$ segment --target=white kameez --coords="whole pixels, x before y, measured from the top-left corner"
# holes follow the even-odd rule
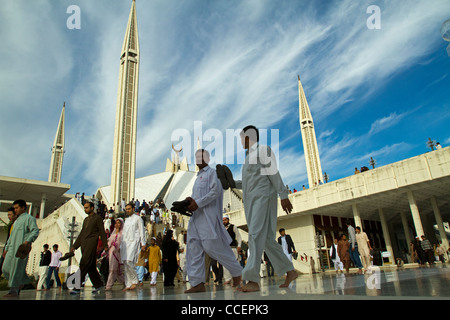
[[[205,281],[205,252],[213,259],[219,261],[223,266],[229,270],[233,277],[241,276],[242,268],[235,258],[230,246],[232,239],[224,227],[222,219],[223,189],[217,177],[216,171],[208,166],[206,166],[198,172],[196,181],[195,181],[191,198],[193,198],[199,207],[193,214],[189,222],[187,234],[186,266],[191,286],[195,286]]]
[[[281,245],[284,253],[289,260],[292,261],[292,255],[293,254],[289,253],[288,246],[286,239],[286,236],[282,236],[281,239]]]
[[[135,214],[133,214],[126,218],[124,223],[120,251],[122,261],[130,261],[136,264],[141,247],[146,244],[146,239],[144,226],[142,218]]]
[[[282,200],[288,198],[288,191],[279,174],[275,157],[271,150],[268,146],[259,145],[255,142],[249,149],[242,170],[242,181],[236,181],[237,188],[242,188],[244,208],[249,232],[248,239],[248,246],[252,253],[248,259],[242,274],[242,279],[248,281],[259,282],[260,278],[261,258],[263,251],[265,251],[273,266],[276,273],[281,275],[295,269],[292,263],[285,255],[282,248],[276,240],[278,194]]]
[[[141,247],[146,244],[146,238],[144,226],[142,218],[135,214],[133,214],[126,218],[124,223],[121,242],[120,247],[120,255],[124,265],[125,277],[125,281],[126,287],[130,287],[132,283],[133,284],[137,284],[138,280],[136,271],[135,267]]]
[[[333,244],[330,249],[330,258],[333,254],[333,250],[335,253],[335,259],[332,259],[334,263],[335,269],[336,271],[340,270],[343,271],[343,264],[340,259],[338,253],[337,248],[337,244]]]
[[[236,247],[231,247],[232,250],[236,260],[237,260],[239,264],[239,259],[240,257],[237,248],[242,246],[242,239],[239,230],[236,225],[233,225],[233,232],[235,233],[237,245]],[[232,276],[230,272],[224,266],[223,271],[223,275],[225,282],[231,281],[232,280]],[[230,226],[230,223],[226,229],[227,229],[227,231]]]

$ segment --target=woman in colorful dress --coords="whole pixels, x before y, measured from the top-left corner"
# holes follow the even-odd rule
[[[124,284],[124,280],[123,265],[120,256],[120,245],[122,238],[122,233],[124,222],[122,218],[120,218],[115,221],[115,226],[114,230],[110,236],[108,240],[109,252],[108,250],[109,258],[109,271],[108,280],[106,286],[106,290],[111,290],[114,283],[117,281]]]

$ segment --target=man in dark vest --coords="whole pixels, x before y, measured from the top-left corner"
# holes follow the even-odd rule
[[[283,250],[283,251],[290,261],[292,261],[292,254],[297,252],[296,251],[294,244],[290,235],[286,234],[284,228],[279,229],[280,237],[278,237],[278,243],[282,246]]]
[[[235,256],[237,261],[239,261],[240,254],[241,250],[241,236],[238,229],[235,225],[231,224],[228,216],[224,216],[223,219],[223,223],[232,240],[231,244],[230,245]],[[225,284],[231,284],[232,278],[232,276],[230,272],[225,268],[223,268]]]

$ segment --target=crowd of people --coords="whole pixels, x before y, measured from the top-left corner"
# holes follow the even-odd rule
[[[62,287],[58,274],[62,261],[75,255],[75,251],[81,247],[81,258],[78,272],[72,274],[76,280],[71,289],[71,293],[79,294],[88,275],[93,287],[91,291],[111,290],[115,283],[122,284],[124,291],[133,290],[143,286],[144,280],[150,278],[150,286],[156,286],[158,274],[163,274],[164,286],[171,287],[176,279],[190,282],[190,287],[184,293],[204,292],[212,270],[216,282],[229,284],[242,292],[260,291],[259,282],[263,265],[267,267],[268,275],[284,275],[285,279],[279,288],[287,288],[298,276],[291,259],[299,257],[292,239],[283,229],[278,230],[280,235],[276,240],[277,210],[278,202],[287,215],[294,209],[288,197],[290,191],[283,182],[276,167],[276,159],[268,146],[259,145],[259,131],[253,126],[248,126],[240,133],[242,145],[247,151],[242,171],[242,181],[235,181],[226,166],[209,167],[210,156],[208,151],[200,149],[195,154],[198,171],[191,195],[184,200],[187,206],[184,211],[170,212],[161,199],[154,203],[136,200],[127,203],[123,200],[108,210],[103,202],[84,198],[84,193],[77,198],[83,206],[86,214],[80,233],[69,252],[63,256],[56,243],[50,252],[48,243],[44,246],[41,258],[37,290],[49,290],[52,285],[51,278],[55,278],[57,289]],[[26,202],[18,199],[13,205],[9,236],[2,257],[2,269],[11,291],[5,296],[17,296],[23,286],[28,281],[25,270],[31,246],[40,233],[34,217],[26,213]],[[330,252],[336,271],[349,271],[351,262],[357,267],[359,273],[370,271],[372,248],[367,236],[358,226],[353,227],[349,219],[347,223],[347,233],[335,240]],[[244,209],[248,230],[248,242],[244,244],[238,229],[230,221],[223,206],[223,191],[231,187],[242,189]],[[412,243],[413,260],[434,264],[434,251],[429,241],[424,238]],[[189,225],[185,230],[181,216],[190,211]],[[164,230],[158,233],[156,225],[164,225]],[[300,256],[313,264],[314,258]],[[445,252],[439,249],[439,256],[443,257]]]
[[[381,263],[381,258],[375,262],[376,255],[381,253],[374,250],[366,233],[362,231],[359,226],[353,227],[348,219],[346,223],[348,233],[340,235],[339,239],[334,239],[334,243],[331,247],[329,253],[332,262],[333,262],[336,273],[343,272],[344,268],[348,274],[351,265],[357,268],[359,273],[371,272],[371,267]],[[410,244],[409,251],[406,258],[409,263],[417,263],[422,266],[427,264],[432,265],[436,264],[437,259],[444,264],[449,259],[450,249],[446,250],[441,243],[432,244],[423,234],[421,237],[417,236]],[[402,267],[406,263],[404,259],[398,257],[394,260],[398,267]]]
[[[368,272],[371,270],[372,262],[371,253],[373,249],[366,233],[361,231],[360,226],[353,227],[350,220],[346,220],[348,235],[342,233],[339,238],[334,239],[334,243],[330,249],[330,256],[335,268],[336,272],[343,272],[344,268],[348,274],[352,263],[358,269],[358,273]]]
[[[299,276],[275,237],[278,199],[280,195],[282,208],[288,215],[293,208],[288,198],[288,192],[277,169],[275,157],[268,146],[259,145],[259,133],[255,126],[247,126],[240,134],[243,148],[247,150],[246,162],[243,167],[243,181],[234,181],[227,166],[217,172],[208,165],[210,157],[208,151],[201,149],[196,152],[196,163],[199,169],[191,196],[186,198],[187,210],[192,213],[187,231],[175,236],[171,227],[178,226],[184,221],[175,214],[167,215],[168,210],[162,201],[152,204],[122,201],[116,205],[120,212],[115,214],[112,207],[107,211],[103,202],[95,203],[86,199],[83,194],[78,198],[86,214],[81,230],[71,249],[59,261],[72,257],[77,249],[81,248],[81,258],[78,273],[73,274],[76,281],[70,293],[79,294],[87,275],[92,283],[94,294],[105,287],[110,290],[115,282],[123,283],[123,290],[134,290],[140,286],[147,272],[152,277],[151,284],[154,285],[159,271],[164,272],[164,286],[173,286],[176,275],[182,270],[183,278],[189,280],[191,287],[184,293],[205,292],[206,272],[211,267],[211,261],[216,261],[227,270],[224,274],[225,280],[238,290],[244,292],[258,291],[262,256],[266,254],[277,274],[286,275],[284,283],[279,287],[286,287]],[[14,207],[16,218],[11,235],[6,244],[2,269],[10,288],[9,296],[18,296],[21,288],[28,281],[25,270],[32,242],[39,236],[39,230],[34,217],[26,213],[26,201],[20,200]],[[243,201],[249,232],[248,247],[245,266],[241,265],[237,229],[232,226],[224,227],[223,211],[223,191],[231,187],[243,189]],[[53,252],[45,275],[43,271],[39,289],[48,282],[49,276],[57,274],[58,264],[52,266]],[[167,223],[162,235],[154,235],[157,223]],[[48,261],[48,254],[43,253],[41,261]]]
[[[154,206],[145,207],[145,202],[137,208],[138,201],[132,201],[125,205],[125,217],[121,211],[117,214],[111,211],[105,212],[99,209],[95,216],[100,216],[97,229],[92,227],[93,223],[84,223],[79,237],[91,235],[98,240],[93,253],[86,253],[82,242],[74,244],[73,251],[82,246],[83,257],[88,254],[91,258],[91,271],[84,271],[84,264],[80,262],[81,279],[85,281],[85,274],[87,273],[94,287],[93,291],[99,291],[105,283],[105,290],[111,290],[116,281],[123,285],[123,290],[132,290],[142,286],[145,280],[151,277],[150,285],[155,287],[158,274],[162,273],[164,277],[164,286],[171,286],[183,260],[184,236],[184,229],[175,241],[173,228],[177,227],[179,219],[166,219],[167,210],[161,201]],[[95,207],[94,202],[86,202],[84,206],[89,218],[93,214],[90,209]],[[156,233],[156,224],[161,224],[167,220],[163,232]],[[98,269],[103,278],[103,282],[99,279],[94,269]],[[70,292],[76,294],[80,292],[80,288],[75,288]]]
[[[410,248],[409,257],[412,263],[418,263],[423,266],[427,263],[430,265],[436,264],[436,256],[440,262],[445,263],[448,259],[450,248],[447,251],[441,243],[432,244],[423,234],[421,237],[417,236],[410,244]]]

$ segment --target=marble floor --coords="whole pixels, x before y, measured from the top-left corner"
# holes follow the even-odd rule
[[[206,293],[184,294],[184,290],[190,287],[189,284],[178,283],[173,287],[164,287],[161,282],[155,287],[150,287],[148,282],[145,282],[143,287],[133,291],[122,292],[122,285],[117,285],[110,291],[91,292],[91,288],[87,287],[77,295],[70,294],[68,290],[52,289],[48,291],[23,290],[17,300],[29,300],[52,301],[58,300],[73,301],[81,301],[88,300],[101,301],[138,300],[177,301],[183,303],[191,301],[228,301],[232,300],[241,301],[261,301],[275,300],[286,301],[309,300],[339,300],[343,299],[360,300],[390,300],[397,299],[404,300],[427,299],[431,300],[450,299],[450,265],[438,265],[419,267],[411,267],[399,269],[393,267],[387,268],[376,268],[374,273],[361,275],[353,271],[349,274],[337,274],[331,271],[307,275],[301,275],[287,288],[278,288],[283,282],[283,277],[261,278],[261,288],[260,292],[246,293],[240,292],[228,285],[208,284]],[[3,296],[6,292],[0,292],[0,300],[6,300]]]

